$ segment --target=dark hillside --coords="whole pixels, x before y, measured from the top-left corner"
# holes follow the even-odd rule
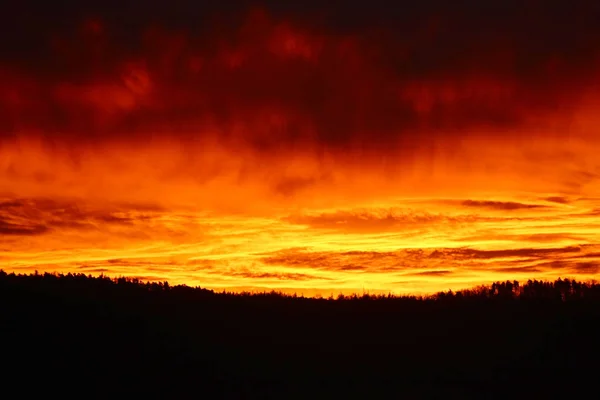
[[[0,333],[2,341],[3,388],[23,399],[41,391],[46,395],[71,393],[83,398],[128,395],[137,397],[186,398],[366,398],[554,398],[561,393],[572,396],[594,385],[597,378],[600,330],[600,285],[561,280],[552,283],[536,281],[496,283],[489,287],[454,293],[442,293],[428,298],[368,296],[341,297],[334,300],[298,298],[276,294],[247,295],[221,294],[206,290],[121,279],[95,278],[82,275],[17,275],[0,272]]]

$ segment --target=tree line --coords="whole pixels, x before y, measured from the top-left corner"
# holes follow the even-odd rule
[[[320,302],[325,301],[401,301],[410,302],[419,301],[423,302],[473,300],[525,300],[529,299],[570,301],[579,300],[600,300],[600,283],[593,281],[579,281],[567,278],[559,278],[553,281],[530,279],[523,283],[516,280],[499,281],[466,289],[454,291],[450,290],[427,295],[410,295],[376,294],[365,293],[348,295],[340,294],[327,297],[318,296],[312,298],[301,295],[281,293],[275,290],[260,292],[219,292],[209,289],[184,285],[172,285],[167,281],[146,281],[133,277],[110,277],[103,274],[97,276],[80,273],[40,273],[36,271],[30,274],[8,273],[0,269],[0,285],[4,287],[24,285],[37,289],[51,288],[84,293],[96,293],[100,291],[112,291],[127,292],[133,295],[145,293],[163,293],[175,296],[190,296],[190,298],[225,298],[298,300]]]

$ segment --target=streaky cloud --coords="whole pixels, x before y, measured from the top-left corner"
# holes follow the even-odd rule
[[[482,208],[487,209],[503,211],[508,211],[530,209],[536,209],[545,208],[545,205],[537,204],[528,204],[516,202],[497,201],[483,200],[464,200],[461,204],[466,207]]]

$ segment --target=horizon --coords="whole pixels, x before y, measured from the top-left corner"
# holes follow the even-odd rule
[[[48,277],[52,277],[51,281],[77,279],[85,278],[85,281],[106,280],[116,285],[129,284],[154,290],[158,287],[162,290],[169,290],[181,288],[202,292],[208,292],[214,295],[248,297],[276,296],[281,298],[325,300],[386,299],[441,300],[448,295],[454,296],[461,295],[479,299],[483,296],[499,297],[505,299],[506,292],[503,293],[503,289],[509,288],[512,298],[519,298],[527,293],[526,288],[538,285],[548,285],[562,296],[562,302],[571,299],[579,299],[581,289],[596,289],[600,286],[598,281],[594,279],[584,281],[566,277],[553,280],[502,281],[497,281],[456,290],[449,289],[430,293],[406,293],[394,294],[390,292],[370,292],[364,289],[362,293],[317,293],[307,294],[276,289],[264,290],[257,288],[243,288],[239,290],[221,290],[183,284],[172,285],[167,281],[145,281],[135,277],[84,274],[80,273],[72,273],[42,272],[36,271],[28,273],[7,272],[0,268],[0,278],[12,280],[17,277],[23,284],[32,278],[48,280]],[[83,284],[78,279],[78,285]]]

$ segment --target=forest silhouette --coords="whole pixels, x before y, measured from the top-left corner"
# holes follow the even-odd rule
[[[163,398],[554,398],[564,390],[570,397],[594,385],[599,358],[600,284],[564,279],[554,281],[500,282],[467,290],[442,292],[429,296],[355,295],[326,298],[308,298],[277,293],[218,293],[210,290],[125,278],[94,277],[81,274],[17,274],[0,271],[0,314],[4,391],[17,390],[21,399],[38,392],[102,399],[110,395]]]

